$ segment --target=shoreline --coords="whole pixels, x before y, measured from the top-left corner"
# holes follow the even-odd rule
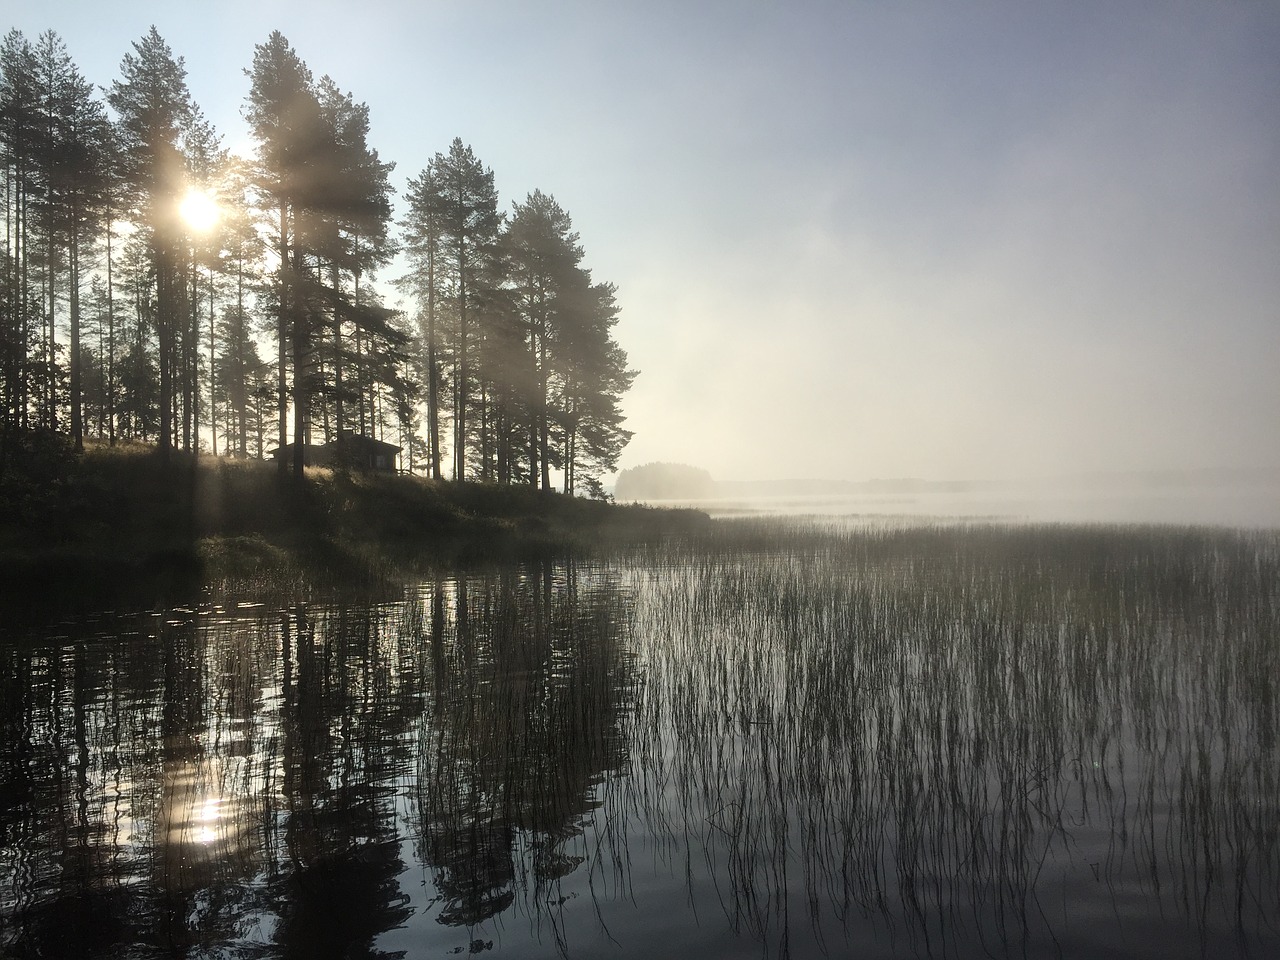
[[[279,475],[275,463],[173,453],[166,465],[150,447],[97,447],[19,472],[11,466],[0,487],[0,610],[8,612],[60,604],[84,608],[118,596],[136,596],[134,603],[161,602],[212,585],[259,580],[306,580],[372,586],[440,567],[538,559],[587,553],[606,546],[651,542],[704,530],[711,521],[705,511],[600,501],[494,483],[437,481],[409,475],[365,474],[308,467],[302,484]]]

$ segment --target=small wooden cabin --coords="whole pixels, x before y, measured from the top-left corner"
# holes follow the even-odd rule
[[[349,431],[343,431],[336,440],[322,444],[305,444],[303,452],[303,461],[305,466],[338,467],[373,472],[397,472],[397,457],[402,447]],[[290,443],[271,451],[272,458],[276,460],[283,458],[292,463],[295,444]]]

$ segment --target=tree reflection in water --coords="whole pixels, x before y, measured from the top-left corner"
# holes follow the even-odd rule
[[[65,625],[0,643],[0,956],[426,956],[507,948],[518,956],[698,954],[704,960],[759,952],[781,956],[1271,956],[1280,948],[1276,678],[1280,668],[1280,535],[1226,531],[1001,527],[818,531],[744,524],[723,528],[726,544],[665,544],[588,567],[545,563],[425,582],[389,600],[218,606]]]
[[[480,583],[435,584],[431,602],[431,656],[434,678],[429,722],[421,725],[414,801],[421,859],[430,866],[443,903],[438,919],[443,923],[473,926],[511,906],[521,885],[536,903],[546,900],[546,888],[576,868],[584,858],[566,851],[565,845],[580,833],[579,820],[595,803],[595,789],[603,773],[626,762],[626,742],[620,723],[634,678],[620,632],[627,621],[617,589],[583,591],[571,565],[559,583],[546,566],[536,578],[518,578],[510,572]]]
[[[0,951],[17,956],[234,952],[294,956],[388,956],[374,943],[380,933],[403,925],[413,910],[401,882],[410,850],[438,885],[437,921],[469,927],[508,908],[522,892],[533,902],[583,859],[562,847],[576,835],[604,771],[625,761],[625,738],[618,727],[631,680],[622,638],[624,600],[609,581],[584,585],[576,566],[537,566],[424,584],[397,602],[296,605],[274,614],[255,604],[169,611],[162,616],[110,618],[63,628],[62,634],[1,645],[0,766]]]

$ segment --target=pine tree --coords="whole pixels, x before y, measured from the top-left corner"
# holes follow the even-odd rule
[[[118,270],[123,304],[114,317],[119,326],[120,356],[117,366],[118,424],[121,434],[128,438],[146,440],[157,436],[161,420],[159,400],[159,353],[156,326],[157,309],[155,276],[149,261],[149,240],[145,234],[135,232],[121,250]]]
[[[4,337],[11,344],[23,344],[21,351],[6,351],[6,381],[15,385],[6,395],[4,429],[25,426],[31,413],[46,428],[58,426],[60,409],[69,404],[69,424],[76,448],[82,447],[83,431],[81,393],[81,290],[103,220],[103,201],[109,181],[110,129],[104,108],[70,58],[61,39],[51,31],[44,32],[33,46],[13,30],[0,49],[0,151],[5,161],[6,270],[3,278],[12,312],[3,319]],[[64,317],[69,339],[67,347],[58,343],[59,317]],[[70,369],[62,369],[58,357],[66,355]],[[59,392],[65,380],[66,396]]]
[[[242,307],[233,305],[225,308],[218,324],[218,340],[220,348],[216,363],[215,396],[222,401],[227,411],[225,422],[226,449],[229,454],[234,449],[240,457],[247,457],[250,439],[254,432],[253,423],[254,393],[270,376],[269,366],[259,355],[257,343],[253,335],[251,318]]]
[[[259,356],[254,338],[255,322],[249,309],[261,287],[260,271],[264,249],[249,203],[250,170],[245,162],[229,157],[219,183],[221,242],[225,251],[224,269],[227,275],[230,304],[224,308],[217,330],[218,358],[215,362],[214,384],[216,397],[222,400],[226,413],[227,452],[245,458],[249,455],[250,425],[255,392],[270,372]]]
[[[443,316],[445,264],[442,242],[442,225],[445,201],[441,188],[441,180],[433,159],[418,177],[410,180],[406,194],[409,211],[401,225],[404,232],[404,249],[411,271],[397,282],[418,302],[419,367],[426,382],[428,470],[435,481],[442,478],[440,433],[442,368],[444,360],[441,331]]]
[[[325,187],[318,192],[317,212],[326,231],[317,256],[328,265],[331,334],[322,355],[331,368],[332,381],[325,384],[325,392],[333,401],[334,435],[340,435],[347,425],[346,401],[353,398],[360,404],[358,419],[364,422],[364,404],[373,389],[372,368],[365,362],[366,350],[377,352],[380,345],[399,345],[402,341],[399,330],[387,328],[388,314],[360,283],[367,274],[388,261],[394,251],[388,231],[391,211],[389,174],[395,165],[383,162],[368,144],[369,114],[366,104],[358,104],[326,75],[317,88],[323,116],[332,133],[325,166]],[[355,391],[344,384],[344,374],[354,362]],[[356,350],[348,349],[345,331],[350,326]],[[345,279],[348,275],[352,283],[348,289]]]
[[[478,322],[474,302],[489,287],[496,286],[497,242],[503,219],[497,208],[497,195],[492,171],[482,165],[471,149],[455,138],[447,155],[437,154],[433,162],[443,203],[440,225],[440,239],[445,253],[443,278],[449,289],[456,326],[453,331],[454,385],[454,480],[465,480],[469,443],[468,419],[474,400],[476,347],[479,340]]]
[[[586,286],[574,307],[564,314],[556,358],[557,420],[560,426],[563,448],[564,492],[575,493],[581,467],[583,485],[595,495],[601,495],[600,474],[614,471],[622,451],[633,435],[622,426],[625,418],[620,409],[620,399],[631,386],[638,373],[627,366],[627,355],[611,336],[619,314],[614,285],[605,283]]]
[[[292,356],[295,418],[294,474],[301,477],[305,436],[304,388],[299,379],[309,339],[300,294],[302,255],[298,238],[307,192],[315,187],[311,163],[323,142],[323,124],[310,70],[279,31],[274,31],[265,43],[255,47],[253,65],[248,72],[252,85],[244,113],[257,142],[257,185],[274,224],[273,244],[278,261],[273,297],[276,312],[278,445],[282,450],[288,443],[289,360]],[[279,469],[287,469],[283,457]]]
[[[517,305],[523,324],[527,353],[529,397],[529,468],[531,483],[550,490],[550,473],[553,457],[550,417],[550,384],[556,339],[563,339],[562,333],[578,287],[585,285],[587,276],[580,266],[583,251],[567,213],[549,196],[536,189],[523,204],[516,203],[504,246]]]
[[[367,144],[368,108],[344,94],[328,76],[315,84],[307,67],[278,32],[256,49],[247,116],[259,141],[260,187],[277,220],[276,244],[280,265],[275,292],[279,319],[280,444],[286,444],[284,392],[287,367],[291,367],[294,420],[294,474],[301,477],[305,444],[310,440],[313,399],[319,399],[319,413],[327,420],[331,411],[339,434],[347,418],[343,403],[351,396],[360,403],[359,416],[362,427],[379,375],[365,358],[388,351],[404,341],[390,321],[391,313],[360,286],[364,273],[389,259],[392,249],[386,227],[390,216],[389,164],[383,163]],[[356,393],[350,394],[344,381],[349,364],[355,364]],[[354,352],[346,348],[344,328],[353,327]],[[287,335],[289,344],[288,364],[284,344]],[[353,279],[348,293],[344,277]]]
[[[403,232],[410,271],[399,281],[415,302],[413,351],[403,318],[380,301],[370,278],[396,251],[389,227],[392,167],[369,144],[369,110],[327,77],[317,80],[278,31],[255,49],[245,115],[257,140],[256,164],[237,169],[189,98],[183,65],[153,27],[121,61],[121,76],[106,93],[115,126],[54,33],[31,45],[15,30],[0,43],[0,156],[6,232],[0,274],[0,468],[12,433],[34,425],[67,429],[78,447],[87,429],[109,437],[156,438],[165,457],[175,442],[194,450],[207,422],[215,451],[262,452],[264,404],[275,403],[277,440],[286,446],[292,406],[293,469],[299,474],[312,433],[334,440],[350,429],[399,438],[409,465],[442,480],[449,454],[454,478],[525,482],[549,491],[553,471],[563,471],[565,491],[592,487],[628,441],[619,402],[635,375],[612,336],[618,310],[612,286],[593,283],[567,212],[538,190],[514,206],[509,228],[498,208],[493,175],[458,138],[410,183]],[[197,236],[178,214],[190,185],[218,192],[224,216],[216,233]],[[255,340],[264,310],[277,343],[273,376],[266,378]],[[270,216],[270,252],[265,258],[248,198]],[[110,227],[119,221],[133,222],[122,245]],[[425,444],[419,437],[418,403],[425,404]],[[273,255],[269,282],[262,277],[263,261]]]
[[[0,470],[4,465],[16,431],[28,427],[31,405],[33,377],[31,367],[38,343],[36,328],[42,309],[31,282],[32,264],[31,248],[35,230],[31,225],[33,205],[40,191],[36,157],[39,119],[36,61],[33,48],[20,31],[11,30],[0,46],[0,154],[4,167],[5,251],[3,279],[2,317],[4,418],[0,439]]]
[[[221,146],[221,137],[204,117],[198,107],[194,107],[184,138],[187,190],[182,204],[192,203],[192,213],[211,222],[193,223],[184,218],[184,249],[190,253],[184,264],[189,315],[181,336],[182,424],[184,443],[190,449],[197,449],[204,392],[201,387],[201,371],[203,366],[204,330],[208,331],[208,420],[210,427],[212,453],[217,454],[217,425],[215,392],[216,306],[218,286],[223,269],[223,256],[227,245],[225,225],[217,198],[229,164],[228,152]]]
[[[177,211],[186,187],[181,138],[193,118],[193,107],[186,84],[183,60],[176,58],[153,26],[121,63],[122,79],[113,83],[107,100],[117,115],[124,181],[130,189],[128,199],[134,216],[148,239],[148,257],[155,276],[159,379],[159,443],[162,456],[167,458],[173,442],[175,369],[177,365],[176,336],[185,322],[187,302],[184,277],[184,234]]]

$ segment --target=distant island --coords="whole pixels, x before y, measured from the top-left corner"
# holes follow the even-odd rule
[[[639,500],[675,500],[710,499],[719,496],[717,483],[707,470],[681,463],[656,462],[620,471],[614,487],[615,499],[626,501]]]

